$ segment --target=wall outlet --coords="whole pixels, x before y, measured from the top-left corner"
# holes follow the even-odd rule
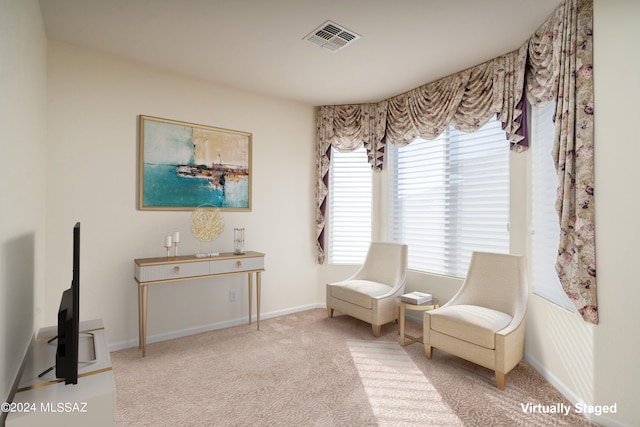
[[[236,302],[237,300],[237,294],[236,290],[230,290],[229,293],[229,301],[232,302]]]

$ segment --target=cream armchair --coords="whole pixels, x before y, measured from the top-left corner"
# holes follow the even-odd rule
[[[326,303],[329,317],[333,317],[334,309],[371,324],[374,337],[380,336],[381,326],[397,319],[397,309],[395,303],[395,298],[404,293],[407,271],[408,249],[407,245],[391,243],[371,242],[364,263],[358,271],[346,280],[326,284]]]
[[[427,359],[431,359],[433,347],[495,371],[497,388],[505,389],[506,375],[522,360],[524,353],[525,325],[528,295],[525,260],[523,256],[475,252],[472,256],[467,276],[462,286],[453,298],[440,308],[424,313],[424,344]]]

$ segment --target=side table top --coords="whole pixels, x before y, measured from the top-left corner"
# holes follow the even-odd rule
[[[440,306],[438,299],[434,297],[429,301],[418,305],[403,301],[399,295],[396,299],[396,303],[404,305],[406,309],[410,310],[421,311],[425,311],[434,309]]]

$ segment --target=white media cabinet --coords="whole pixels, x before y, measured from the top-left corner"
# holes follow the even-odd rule
[[[6,419],[6,427],[61,426],[67,427],[76,426],[89,426],[94,427],[115,425],[115,383],[102,320],[80,321],[78,384],[65,385],[64,381],[55,378],[55,368],[40,378],[37,376],[55,363],[56,344],[46,342],[57,334],[56,326],[40,329],[34,340],[10,409]]]

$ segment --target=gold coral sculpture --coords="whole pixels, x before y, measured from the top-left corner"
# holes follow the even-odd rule
[[[224,231],[224,220],[218,208],[216,208],[209,206],[200,206],[192,212],[191,219],[191,232],[198,240],[202,242],[215,240]],[[213,256],[218,254],[210,253],[201,254],[196,254],[196,256]]]

